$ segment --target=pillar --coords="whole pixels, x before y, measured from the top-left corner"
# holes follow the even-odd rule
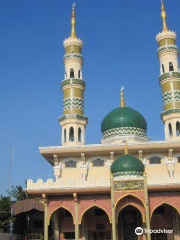
[[[57,210],[54,214],[54,240],[59,240],[59,219],[58,212]]]
[[[148,196],[147,183],[147,176],[145,172],[144,175],[144,184],[145,200],[145,217],[146,221],[145,225],[148,232],[147,233],[147,240],[151,240],[151,236],[149,230],[150,232],[150,221],[149,206]]]
[[[47,203],[45,203],[44,208],[44,240],[48,240],[48,207]]]
[[[180,229],[179,225],[180,227],[179,219],[179,215],[177,211],[178,210],[173,209],[172,214],[173,212],[173,223],[174,233],[173,231],[174,236],[174,240],[180,240],[180,230],[179,227]]]
[[[77,195],[76,193],[73,193],[73,195],[75,203],[75,240],[79,240],[79,207]]]
[[[110,179],[111,187],[111,198],[112,214],[112,240],[116,240],[116,221],[115,210],[114,195],[114,188],[113,179],[112,175]]]

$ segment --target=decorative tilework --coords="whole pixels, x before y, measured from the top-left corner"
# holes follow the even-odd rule
[[[83,60],[83,56],[81,54],[75,53],[71,53],[69,54],[65,54],[64,56],[64,60],[69,59],[76,59]]]
[[[59,122],[60,121],[67,119],[72,119],[76,118],[82,120],[88,121],[88,117],[83,115],[80,115],[76,114],[78,115],[74,114],[66,114],[68,115],[63,115],[63,116],[59,118]]]
[[[180,102],[180,90],[175,90],[173,91],[168,91],[163,94],[163,101],[164,105],[165,105],[172,102]]]
[[[179,50],[177,46],[175,45],[166,45],[164,46],[163,46],[159,48],[158,47],[157,53],[158,51],[158,54],[165,50],[177,50],[178,51]]]
[[[159,80],[160,82],[165,79],[170,78],[180,78],[180,72],[167,72],[169,73],[162,74],[159,78]]]
[[[114,136],[118,135],[133,134],[144,136],[146,136],[146,131],[142,129],[133,127],[119,127],[121,128],[116,128],[105,131],[103,134],[104,139]]]
[[[165,111],[161,113],[161,119],[164,115],[165,116],[172,113],[180,113],[180,109],[171,109],[166,111]]]
[[[70,84],[75,84],[80,85],[84,87],[85,87],[85,82],[83,80],[79,79],[71,78],[73,79],[66,79],[62,81],[62,87],[63,87]]]
[[[81,98],[73,97],[71,98],[65,98],[63,101],[63,108],[64,110],[69,109],[78,109],[83,110],[84,108],[84,100]]]

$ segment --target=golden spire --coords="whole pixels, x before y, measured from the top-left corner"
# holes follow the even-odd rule
[[[128,151],[127,140],[124,140],[123,143],[125,143],[124,154],[128,154]]]
[[[161,15],[163,22],[163,31],[168,31],[168,29],[166,23],[166,13],[164,5],[163,0],[161,0]]]
[[[125,107],[124,94],[123,93],[124,87],[122,86],[120,90],[121,90],[121,98],[120,105],[121,107]]]
[[[71,33],[70,37],[73,38],[77,38],[77,36],[75,30],[75,21],[76,23],[75,16],[75,3],[73,3],[72,10],[72,15],[71,24],[72,26]]]

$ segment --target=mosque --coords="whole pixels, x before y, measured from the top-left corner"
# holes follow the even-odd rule
[[[85,144],[85,129],[88,123],[88,118],[84,113],[84,99],[85,83],[82,72],[83,58],[82,53],[83,41],[77,37],[75,29],[75,6],[73,6],[71,23],[72,27],[70,36],[63,43],[65,51],[64,59],[65,75],[62,82],[63,100],[63,115],[58,119],[62,129],[62,146],[39,147],[41,155],[50,163],[54,170],[54,177],[44,181],[40,178],[36,182],[28,179],[26,190],[40,201],[44,206],[44,240],[52,239],[57,240],[80,240],[146,240],[180,240],[180,75],[178,63],[179,50],[176,44],[176,33],[168,29],[166,22],[166,14],[163,0],[161,0],[161,15],[163,23],[162,31],[156,37],[158,48],[157,53],[160,63],[160,72],[159,83],[162,89],[163,103],[164,108],[161,114],[161,118],[164,124],[165,140],[159,141],[151,141],[147,134],[147,123],[145,118],[137,111],[127,106],[124,99],[123,86],[121,90],[121,98],[120,105],[105,116],[101,124],[102,138],[100,144]]]

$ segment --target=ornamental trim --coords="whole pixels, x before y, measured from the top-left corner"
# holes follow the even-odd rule
[[[133,134],[142,136],[146,136],[146,131],[142,129],[134,127],[122,127],[118,128],[115,128],[108,130],[103,133],[103,137],[104,139],[114,136],[118,135]]]
[[[68,115],[64,115],[60,117],[59,116],[59,121],[62,121],[66,119],[74,119],[74,118],[82,120],[88,121],[88,117],[83,115],[75,114],[66,114]]]
[[[65,54],[63,58],[65,59],[63,60],[72,59],[78,59],[83,60],[83,56],[81,54],[77,53],[68,53],[70,54]]]
[[[161,120],[162,118],[162,117],[172,113],[180,113],[180,109],[171,109],[166,111],[165,111],[161,113]]]
[[[84,80],[72,78],[73,79],[66,79],[62,81],[62,88],[67,85],[73,84],[80,85],[84,87],[85,87],[85,83]]]
[[[167,72],[169,73],[165,73],[160,76],[159,79],[160,82],[165,79],[170,78],[179,78],[180,80],[180,72]]]
[[[175,50],[179,51],[178,47],[175,45],[164,45],[166,46],[161,46],[163,47],[158,48],[157,52],[158,54],[165,50]]]
[[[71,97],[69,98],[65,98],[63,101],[63,109],[64,111],[68,109],[78,109],[83,110],[84,108],[84,100],[81,98],[75,97]]]
[[[168,91],[164,93],[163,94],[163,101],[164,105],[165,105],[172,102],[180,102],[180,90],[176,90],[172,91]]]
[[[143,190],[144,188],[144,182],[142,181],[125,181],[127,182],[123,181],[115,181],[114,184],[114,191],[129,190]]]

